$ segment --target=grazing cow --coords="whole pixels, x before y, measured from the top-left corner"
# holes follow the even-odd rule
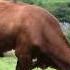
[[[31,70],[33,67],[31,66],[37,66],[37,65],[42,68],[44,68],[48,66],[51,66],[57,68],[59,70],[70,70],[70,51],[69,44],[66,39],[62,32],[58,23],[60,22],[51,14],[46,10],[44,10],[44,9],[34,5],[25,5],[21,4],[7,3],[0,3],[0,52],[1,54],[6,51],[13,49],[11,48],[15,49],[15,54],[18,59],[17,63],[16,70]],[[32,59],[34,58],[37,58],[38,61],[33,65]]]

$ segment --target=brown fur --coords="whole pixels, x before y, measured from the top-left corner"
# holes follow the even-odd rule
[[[39,67],[44,68],[48,66],[51,66],[57,68],[59,70],[70,70],[70,50],[69,45],[65,37],[62,32],[58,23],[60,22],[51,14],[46,10],[44,10],[44,9],[37,6],[31,5],[20,4],[6,3],[0,3],[0,53],[2,53],[9,50],[13,48],[14,50],[15,48],[15,53],[18,59],[17,66],[16,65],[16,70],[31,70],[33,65],[32,60],[32,59],[37,57],[38,61],[36,66],[38,65]]]

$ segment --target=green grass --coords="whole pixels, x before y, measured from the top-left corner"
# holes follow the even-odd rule
[[[0,70],[15,70],[16,65],[16,61],[17,62],[15,57],[3,57],[5,58],[0,58]]]
[[[10,57],[6,56],[8,57],[2,57],[4,58],[0,57],[0,70],[15,70],[17,61],[16,57],[14,57],[8,56]],[[56,69],[49,68],[47,69],[44,70],[54,70]],[[34,68],[36,69],[32,69],[35,70],[43,70],[39,68]]]

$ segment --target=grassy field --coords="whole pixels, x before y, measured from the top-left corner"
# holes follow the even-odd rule
[[[17,61],[17,58],[15,56],[11,57],[13,56],[8,56],[6,57],[0,57],[0,70],[15,70]],[[44,70],[54,70],[56,69],[48,68],[46,69]],[[34,68],[36,69],[32,69],[35,70],[43,70],[39,68]]]

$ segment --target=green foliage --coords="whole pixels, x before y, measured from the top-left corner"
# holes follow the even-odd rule
[[[46,4],[47,0],[20,0],[26,3],[33,4],[43,7],[47,5]]]
[[[70,3],[61,3],[56,5],[58,5],[58,7],[54,10],[52,11],[55,16],[59,18],[59,20],[63,22],[64,21],[66,22],[70,22]]]

